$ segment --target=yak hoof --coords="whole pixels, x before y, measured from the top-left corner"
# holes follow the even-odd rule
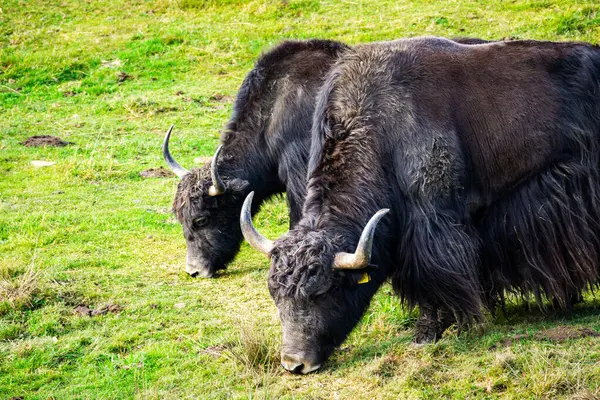
[[[437,333],[438,332],[429,330],[427,331],[421,331],[417,330],[415,334],[414,340],[415,344],[420,345],[424,345],[430,343],[434,343],[438,338]]]
[[[416,330],[414,338],[414,342],[419,344],[432,343],[438,340],[441,336],[439,322],[435,320],[433,320],[426,318],[422,318],[417,321]]]
[[[432,343],[442,338],[444,331],[455,322],[453,314],[444,310],[439,310],[437,311],[434,309],[421,315],[416,324],[416,330],[414,340],[415,343]]]

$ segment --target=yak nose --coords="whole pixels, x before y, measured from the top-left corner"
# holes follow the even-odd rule
[[[186,272],[193,278],[201,277],[202,278],[212,278],[214,275],[214,271],[210,269],[206,268],[200,268],[195,266],[191,266],[188,264],[186,268]]]
[[[193,278],[199,277],[204,278],[212,278],[215,272],[215,268],[209,264],[201,257],[199,257],[192,252],[190,255],[190,250],[188,247],[188,252],[186,256],[186,272]]]
[[[307,374],[320,368],[320,365],[311,365],[311,363],[306,360],[303,360],[299,355],[293,354],[282,354],[281,359],[281,363],[284,368],[289,371],[295,374]]]

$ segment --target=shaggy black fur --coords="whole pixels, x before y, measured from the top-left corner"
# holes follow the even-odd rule
[[[223,147],[218,163],[218,170],[225,182],[226,190],[224,194],[214,197],[207,195],[211,184],[209,166],[191,171],[179,184],[173,207],[178,219],[182,223],[188,249],[187,270],[191,275],[212,276],[216,270],[223,269],[238,251],[242,238],[239,222],[239,215],[244,198],[251,191],[256,191],[254,213],[263,201],[273,195],[287,191],[291,227],[299,220],[306,182],[306,168],[309,150],[311,117],[314,109],[314,99],[327,71],[333,63],[348,47],[340,43],[322,40],[286,41],[262,55],[241,86],[233,106],[233,113],[221,137]]]
[[[302,219],[294,229],[275,243],[269,280],[270,291],[278,306],[284,329],[284,346],[319,361],[327,357],[332,346],[342,342],[360,317],[379,285],[389,277],[397,293],[410,305],[419,305],[422,313],[416,338],[425,342],[440,336],[453,314],[462,325],[480,317],[483,305],[490,306],[507,291],[551,299],[563,307],[584,288],[598,283],[600,246],[599,196],[600,76],[600,49],[587,44],[514,41],[467,46],[436,38],[420,38],[361,46],[346,52],[329,74],[319,96],[315,111],[307,193]],[[380,223],[375,238],[371,283],[355,286],[338,283],[346,274],[331,269],[337,251],[352,251],[367,220],[382,207],[392,210]],[[334,316],[349,315],[347,321]]]
[[[598,171],[578,162],[556,164],[524,183],[508,197],[501,200],[485,212],[477,223],[485,243],[484,260],[485,268],[481,268],[482,280],[486,286],[486,292],[492,300],[501,299],[504,290],[525,296],[532,294],[541,306],[543,297],[547,297],[560,307],[568,308],[581,291],[598,282],[600,216],[598,207],[600,198]]]

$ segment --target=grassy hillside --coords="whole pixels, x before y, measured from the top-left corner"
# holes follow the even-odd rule
[[[194,280],[184,273],[185,245],[180,228],[170,211],[177,178],[142,178],[139,172],[163,165],[159,147],[167,127],[176,124],[171,151],[184,166],[191,167],[195,157],[212,156],[238,87],[259,53],[285,38],[332,38],[352,44],[419,35],[466,36],[494,39],[511,38],[600,41],[600,6],[594,1],[475,1],[159,0],[155,1],[3,0],[0,4],[0,398],[167,399],[293,398],[297,399],[496,398],[598,398],[600,394],[600,337],[600,304],[591,293],[572,315],[560,313],[544,314],[521,303],[509,305],[508,313],[462,335],[449,334],[437,344],[418,347],[411,344],[415,314],[409,314],[384,285],[361,324],[321,372],[302,377],[284,373],[278,365],[279,323],[266,287],[268,260],[244,244],[239,257],[217,280]],[[286,206],[275,200],[256,218],[260,229],[271,238],[286,230]],[[56,135],[73,144],[63,147],[26,147],[20,143],[33,135]],[[55,165],[36,169],[33,160],[53,161]]]

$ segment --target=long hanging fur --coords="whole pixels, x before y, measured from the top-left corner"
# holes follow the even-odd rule
[[[454,314],[460,324],[468,323],[481,317],[480,287],[477,277],[477,269],[479,265],[480,243],[477,237],[466,232],[466,227],[459,223],[456,215],[438,213],[430,215],[413,213],[411,219],[407,222],[398,251],[398,259],[402,261],[400,267],[394,270],[391,277],[393,288],[411,308],[418,304],[444,308]]]
[[[546,298],[563,307],[569,306],[569,301],[583,290],[597,284],[599,276],[600,239],[600,182],[597,167],[572,162],[554,165],[546,171],[535,176],[489,210],[477,224],[484,242],[483,265],[481,276],[484,288],[494,299],[506,291],[526,297],[533,295],[539,304]]]

